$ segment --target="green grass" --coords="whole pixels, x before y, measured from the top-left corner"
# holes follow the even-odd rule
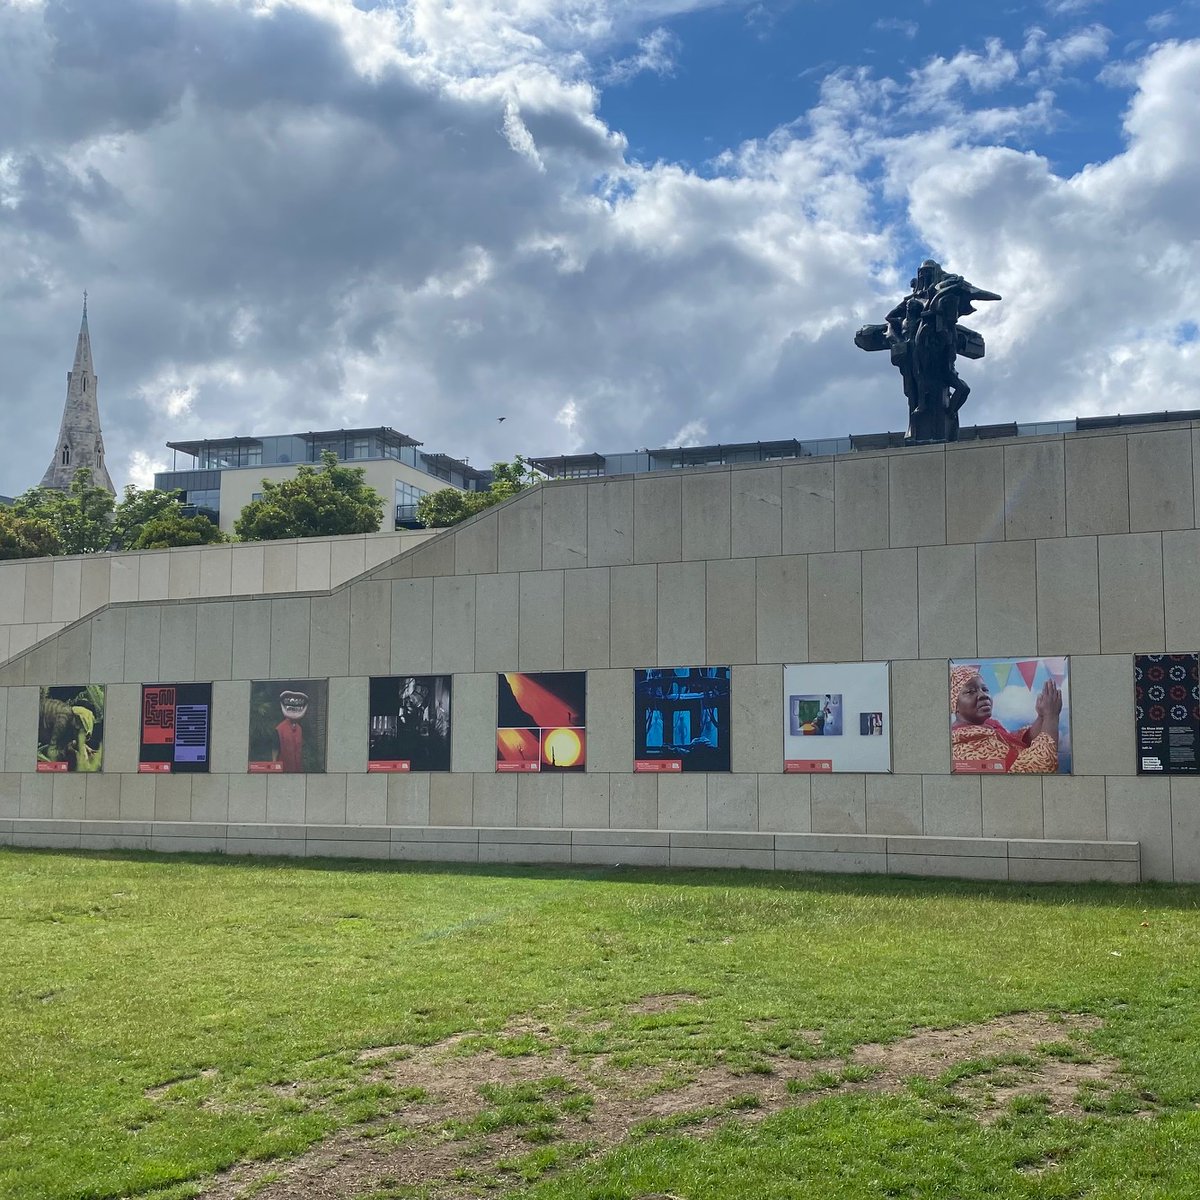
[[[503,1167],[503,1187],[536,1200],[627,1200],[660,1190],[697,1200],[789,1197],[1179,1197],[1200,1194],[1200,889],[1015,886],[734,872],[539,871],[0,850],[0,1196],[14,1200],[137,1196],[184,1200],[206,1174],[243,1159],[293,1154],[335,1129],[378,1120],[363,1131],[403,1137],[387,1120],[424,1101],[423,1094],[370,1081],[363,1048],[427,1044],[471,1030],[464,1054],[485,1045],[512,1056],[544,1053],[548,1039],[503,1031],[512,1017],[535,1016],[556,1045],[680,1077],[719,1061],[752,1080],[775,1059],[839,1056],[857,1044],[1024,1010],[1097,1014],[1105,1024],[1083,1044],[1065,1037],[1050,1052],[1067,1061],[1093,1053],[1119,1057],[1129,1074],[1117,1091],[1083,1095],[1084,1119],[1052,1118],[1036,1100],[1017,1100],[994,1125],[982,1126],[950,1091],[950,1076],[884,1095],[797,1090],[802,1106],[752,1122],[733,1105],[719,1132],[698,1138],[670,1120],[587,1162],[553,1138],[561,1115],[586,1104],[570,1087],[495,1090],[467,1136],[510,1125],[528,1131],[529,1152]],[[643,995],[690,992],[697,1000],[661,1014],[628,1011]],[[850,1068],[820,1086],[864,1076]]]

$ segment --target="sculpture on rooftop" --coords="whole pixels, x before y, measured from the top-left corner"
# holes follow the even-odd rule
[[[865,325],[855,334],[855,345],[866,351],[889,350],[892,363],[900,370],[910,415],[905,444],[920,444],[958,440],[959,412],[971,391],[955,370],[956,355],[977,360],[985,355],[984,338],[978,333],[958,324],[958,319],[975,311],[972,301],[1001,299],[1000,295],[975,287],[961,276],[945,272],[938,263],[926,259],[910,284],[912,291],[887,314],[884,325]]]

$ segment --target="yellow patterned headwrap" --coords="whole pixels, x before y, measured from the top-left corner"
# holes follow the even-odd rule
[[[950,679],[950,708],[951,714],[956,714],[959,695],[969,680],[979,675],[980,671],[978,665],[962,665],[952,668]]]

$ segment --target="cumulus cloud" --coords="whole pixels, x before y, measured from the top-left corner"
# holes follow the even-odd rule
[[[659,27],[638,40],[636,53],[613,62],[605,72],[603,78],[605,83],[614,84],[624,83],[642,73],[650,73],[662,76],[674,74],[676,57],[680,44],[679,38],[669,30]]]
[[[702,171],[678,162],[638,163],[599,114],[606,70],[670,70],[669,21],[705,0],[419,0],[371,8],[343,0],[91,0],[89,5],[0,1],[0,295],[0,399],[16,433],[0,445],[0,492],[34,483],[46,465],[86,285],[109,460],[117,477],[143,480],[166,440],[384,423],[476,463],[526,454],[845,434],[900,426],[904,404],[888,362],[853,349],[854,328],[883,314],[906,289],[917,245],[1006,299],[972,319],[989,339],[989,359],[964,370],[975,389],[966,420],[1034,419],[1137,408],[1196,407],[1198,343],[1178,333],[1200,314],[1195,197],[1200,180],[1200,42],[1165,42],[1131,65],[1123,150],[1074,174],[1060,174],[1033,142],[1057,121],[1056,78],[1096,67],[1108,44],[1097,25],[1028,47],[990,40],[893,77],[848,66],[827,75],[817,105],[764,137],[721,149]]]

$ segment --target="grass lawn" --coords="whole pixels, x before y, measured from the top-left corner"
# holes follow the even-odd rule
[[[1196,1197],[1200,1184],[1200,888],[988,885],[875,878],[695,871],[495,869],[137,855],[72,854],[3,849],[0,858],[0,1195],[8,1200],[90,1197],[435,1197],[520,1194],[534,1200],[636,1200],[657,1194],[699,1200],[867,1197]]]

